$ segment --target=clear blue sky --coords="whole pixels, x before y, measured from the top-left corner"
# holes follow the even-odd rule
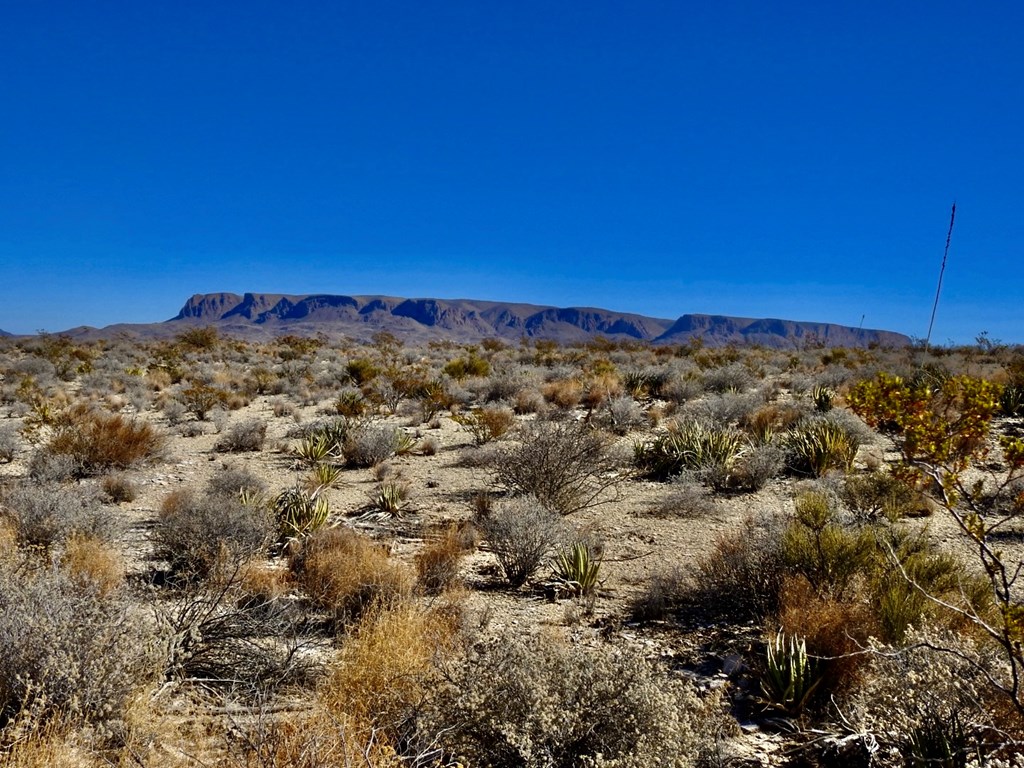
[[[207,1],[55,2],[4,2],[0,26],[0,328],[15,332],[167,319],[191,293],[217,291],[372,293],[598,306],[673,318],[687,311],[828,321],[925,335],[953,199],[959,208],[933,341],[971,342],[981,330],[1002,341],[1024,342],[1024,5],[1019,2],[558,2],[227,2]]]

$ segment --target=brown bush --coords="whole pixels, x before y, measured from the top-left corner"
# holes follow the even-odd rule
[[[864,652],[869,638],[876,635],[876,625],[871,612],[866,605],[819,596],[803,576],[790,576],[785,579],[782,586],[779,612],[774,622],[770,622],[767,629],[771,634],[780,628],[789,636],[796,636],[805,639],[808,654],[815,660],[822,680],[815,694],[812,705],[825,706],[833,695],[846,695],[858,681],[868,658]]]
[[[338,527],[321,530],[307,539],[292,556],[291,569],[297,580],[317,607],[330,613],[335,625],[339,627],[356,619],[369,609],[398,604],[412,596],[414,576],[410,568],[400,561],[391,558],[387,549],[352,529]]]
[[[101,487],[106,500],[112,503],[120,503],[133,501],[137,498],[138,490],[134,484],[129,478],[122,474],[118,473],[105,476],[101,482]]]
[[[108,414],[95,410],[86,404],[78,404],[71,407],[62,415],[46,448],[47,453],[71,457],[76,462],[79,474],[87,475],[114,469],[124,469],[156,457],[163,445],[163,439],[151,425],[136,422],[117,414]]]

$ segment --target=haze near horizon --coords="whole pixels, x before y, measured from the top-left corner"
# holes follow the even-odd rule
[[[487,5],[466,2],[341,4],[206,3],[82,4],[46,1],[9,7],[0,31],[5,119],[0,126],[5,172],[0,175],[0,329],[17,333],[168,319],[194,292],[378,294],[591,306],[668,318],[703,313],[860,325],[925,336],[954,199],[957,216],[932,342],[969,343],[981,332],[1005,342],[1024,342],[1024,228],[1020,182],[1024,174],[1024,50],[1017,44],[1024,8],[1012,3],[863,3],[845,8],[802,2],[773,5],[729,1],[696,9],[669,2]]]

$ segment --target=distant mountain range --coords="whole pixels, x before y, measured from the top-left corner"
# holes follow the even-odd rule
[[[674,320],[586,307],[559,307],[475,300],[416,299],[382,296],[304,295],[215,293],[193,295],[174,318],[160,325],[170,328],[210,324],[227,334],[248,337],[269,337],[288,333],[367,338],[382,330],[411,341],[443,338],[467,342],[496,337],[516,341],[523,337],[570,343],[604,337],[610,340],[630,340],[669,344],[684,343],[697,336],[710,345],[745,343],[781,348],[819,342],[828,346],[902,346],[911,342],[907,336],[889,331],[853,328],[836,324],[689,314]]]
[[[66,331],[70,336],[98,338],[122,334],[143,337],[170,337],[189,327],[212,326],[225,335],[256,340],[288,334],[366,340],[382,330],[410,343],[444,339],[460,342],[476,342],[488,337],[516,341],[522,338],[551,340],[562,343],[584,342],[600,337],[615,341],[640,341],[658,344],[681,344],[698,337],[707,345],[754,344],[776,348],[793,348],[819,343],[829,347],[902,346],[911,343],[908,336],[890,331],[855,328],[831,323],[686,314],[674,320],[586,307],[559,307],[491,301],[370,296],[209,293],[191,296],[176,316],[162,323],[113,325],[102,329],[80,327]]]

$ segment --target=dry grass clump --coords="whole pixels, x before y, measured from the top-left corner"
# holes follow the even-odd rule
[[[151,425],[132,420],[118,414],[107,414],[94,409],[87,404],[79,403],[68,408],[56,421],[53,433],[44,449],[51,454],[68,456],[74,459],[80,473],[88,475],[115,469],[125,469],[156,457],[164,445],[164,440]]]
[[[480,445],[503,438],[515,424],[515,415],[512,410],[506,407],[490,406],[473,409],[466,413],[453,415],[453,419],[473,435],[476,444]]]
[[[429,594],[439,594],[459,583],[459,567],[461,559],[466,553],[466,538],[462,529],[457,524],[451,524],[427,542],[416,558],[417,578],[422,589]]]
[[[339,628],[356,619],[369,609],[401,603],[412,595],[415,579],[413,571],[404,563],[391,557],[387,548],[348,528],[337,527],[323,529],[306,539],[292,556],[291,569],[298,583],[318,608],[329,613],[335,626]]]
[[[710,754],[715,737],[726,727],[717,699],[699,700],[688,682],[666,675],[637,654],[610,647],[579,648],[545,636],[506,635],[471,649],[464,658],[450,666],[440,687],[427,702],[419,725],[426,734],[436,734],[446,754],[479,768],[569,768],[580,765],[615,765],[624,768],[656,766],[694,766]]]
[[[125,562],[119,551],[103,540],[90,535],[74,534],[67,542],[61,557],[61,564],[71,577],[84,588],[95,588],[102,597],[110,596],[124,583],[126,572]]]
[[[115,473],[104,476],[100,484],[105,499],[111,503],[117,504],[134,501],[138,495],[138,490],[134,483],[125,475],[121,473]]]
[[[545,383],[541,389],[545,401],[565,410],[570,410],[579,405],[583,394],[583,386],[577,379],[563,379]]]
[[[378,608],[364,615],[342,647],[331,674],[318,689],[318,700],[334,717],[347,720],[356,731],[359,739],[364,742],[374,731],[387,743],[397,746],[412,745],[434,735],[416,733],[416,715],[439,681],[437,672],[440,659],[452,655],[459,643],[457,613],[445,607],[425,608],[406,602],[384,608]]]

